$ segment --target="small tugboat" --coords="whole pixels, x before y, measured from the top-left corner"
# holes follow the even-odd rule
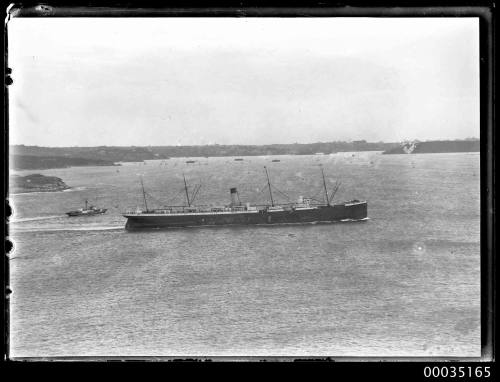
[[[66,214],[71,217],[76,216],[87,216],[94,215],[103,214],[108,210],[101,208],[97,208],[91,205],[89,207],[87,199],[86,201],[85,199],[85,208],[81,208],[77,210],[67,212]]]

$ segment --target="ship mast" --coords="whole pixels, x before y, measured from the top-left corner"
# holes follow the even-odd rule
[[[190,206],[190,201],[189,197],[187,184],[186,181],[184,173],[183,176],[185,188],[186,197],[189,208]]]
[[[274,203],[272,193],[271,186],[268,173],[267,168],[265,165],[264,168],[266,173],[268,184],[269,190],[271,201],[272,206],[274,206]]]
[[[330,201],[327,190],[325,178],[323,168],[321,167],[322,176],[323,180],[324,189],[326,198],[327,205],[330,206]]]
[[[144,202],[146,210],[147,213],[148,210],[146,198],[146,195],[144,187],[143,180],[142,175],[140,179],[141,181],[142,190]]]

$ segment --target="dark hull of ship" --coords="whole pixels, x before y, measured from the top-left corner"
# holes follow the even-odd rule
[[[106,209],[101,209],[99,210],[98,210],[90,212],[72,211],[66,213],[67,215],[72,217],[77,216],[91,216],[96,215],[103,214],[108,210]]]
[[[362,220],[367,218],[367,202],[352,204],[342,204],[330,206],[321,206],[315,209],[297,210],[247,212],[224,214],[180,214],[176,215],[151,213],[147,214],[124,214],[127,219],[126,229],[131,231],[136,230],[204,226],[256,225],[287,224],[303,224],[319,222],[336,222],[346,220]]]

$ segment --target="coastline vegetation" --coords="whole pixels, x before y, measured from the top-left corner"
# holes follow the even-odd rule
[[[9,192],[13,193],[42,192],[47,192],[62,191],[70,188],[60,178],[52,176],[46,176],[39,174],[33,174],[25,176],[12,175],[10,178]]]
[[[424,142],[416,141],[399,143],[391,142],[368,142],[364,140],[308,143],[303,144],[237,145],[223,145],[175,146],[132,146],[62,147],[50,147],[15,145],[10,146],[10,168],[17,170],[61,168],[76,166],[108,166],[117,165],[117,162],[141,162],[145,160],[162,159],[167,159],[175,157],[216,157],[239,156],[284,155],[313,155],[319,153],[328,154],[340,152],[373,151],[381,151],[385,154],[426,153],[479,151],[479,139],[470,138],[463,140],[429,141]],[[407,149],[411,146],[412,150]]]

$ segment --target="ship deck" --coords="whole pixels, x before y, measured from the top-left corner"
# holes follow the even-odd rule
[[[160,209],[148,211],[127,211],[121,214],[125,217],[134,217],[139,216],[144,217],[148,216],[152,217],[159,216],[196,216],[241,215],[250,215],[262,213],[268,213],[309,211],[327,207],[327,205],[317,205],[313,206],[302,207],[286,206],[279,206],[280,208],[272,209],[271,205],[264,208],[258,209],[253,206],[255,208],[249,210],[235,209],[220,211],[207,210],[201,209],[197,211],[175,211],[164,209]],[[337,204],[335,204],[328,207],[351,207],[353,206],[368,203],[365,201],[360,201],[356,200]]]

